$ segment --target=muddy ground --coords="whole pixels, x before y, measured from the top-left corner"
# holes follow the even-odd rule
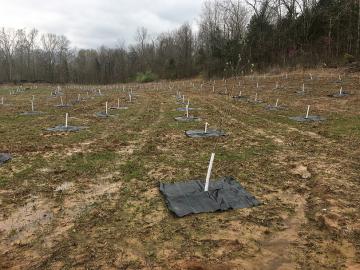
[[[0,96],[5,98],[4,105],[0,105],[0,152],[10,153],[14,159],[0,167],[0,269],[254,269],[360,269],[360,80],[358,75],[344,75],[339,79],[340,70],[317,70],[310,73],[296,72],[286,74],[251,76],[213,81],[195,80],[136,85],[101,86],[103,96],[97,96],[93,87],[62,86],[64,104],[76,100],[80,93],[83,100],[72,107],[63,109],[53,106],[60,103],[60,97],[49,97],[55,86],[43,85],[10,95],[15,86],[2,86]],[[211,152],[216,153],[212,177],[233,176],[263,204],[255,208],[189,216],[179,219],[169,212],[158,189],[160,182],[172,182],[194,179],[204,179]],[[184,115],[175,109],[184,105],[177,104],[175,95],[178,90],[189,99],[192,107],[201,109],[190,113],[202,118],[202,122],[180,123],[174,121],[174,117]],[[223,130],[228,134],[224,138],[190,139],[183,134],[185,130],[204,127],[206,121],[211,128]],[[50,133],[43,129],[64,123],[65,112],[70,113],[69,124],[89,127],[77,133]],[[288,117],[305,115],[307,105],[311,105],[310,114],[327,117],[322,123],[297,123]],[[95,112],[104,111],[105,101],[116,107],[118,97],[122,106],[128,106],[129,110],[114,110],[108,120],[94,117]],[[263,103],[254,103],[231,98],[240,92],[253,100],[256,92]],[[32,110],[29,103],[34,95],[35,109],[45,113],[37,116],[21,116],[21,112]],[[275,104],[277,97],[283,109],[271,112],[264,107],[268,104]],[[338,92],[340,88],[352,95],[342,98],[333,98],[326,96]],[[130,88],[137,96],[133,103],[127,103]],[[305,82],[305,93],[295,93],[301,89]]]

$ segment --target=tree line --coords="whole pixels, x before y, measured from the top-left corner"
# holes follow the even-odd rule
[[[207,78],[233,76],[275,68],[333,66],[354,61],[360,56],[360,0],[209,0],[204,3],[198,24],[198,31],[194,32],[189,24],[185,23],[177,29],[154,36],[150,35],[146,28],[139,28],[136,33],[136,43],[129,46],[119,45],[113,48],[102,46],[97,49],[75,49],[70,47],[70,41],[64,36],[53,34],[40,34],[37,30],[13,29],[0,28],[0,82],[41,82],[101,84],[132,81],[138,78],[153,79],[177,79],[202,75]]]

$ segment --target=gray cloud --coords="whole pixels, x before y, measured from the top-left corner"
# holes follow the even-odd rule
[[[64,0],[60,1],[56,0],[11,0],[1,4],[0,26],[15,28],[36,28],[41,32],[48,32],[67,36],[70,40],[72,45],[81,48],[95,48],[101,45],[113,46],[121,39],[128,44],[133,43],[137,27],[147,27],[150,33],[155,34],[166,31],[170,31],[185,22],[193,23],[200,12],[203,0]]]

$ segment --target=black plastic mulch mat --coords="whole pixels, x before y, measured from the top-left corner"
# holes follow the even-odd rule
[[[183,116],[179,117],[175,117],[175,120],[181,122],[196,122],[201,121],[201,118],[192,116],[186,117],[187,116]]]
[[[208,129],[206,133],[204,130],[191,130],[185,131],[186,136],[193,138],[200,138],[215,137],[219,137],[227,135],[224,133],[226,132],[215,130]]]
[[[60,108],[69,108],[73,106],[74,105],[66,104],[60,105],[62,104],[58,105],[55,105],[55,107]]]
[[[38,111],[32,111],[30,112],[24,112],[19,114],[23,116],[27,116],[40,115],[45,113]]]
[[[119,106],[121,107],[113,106],[115,107],[110,107],[111,110],[127,110],[128,108],[129,107],[125,107]]]
[[[279,106],[271,105],[267,105],[266,108],[267,110],[276,111],[281,110],[285,110],[286,108],[285,106],[277,105]]]
[[[167,206],[176,216],[181,217],[192,214],[221,211],[259,206],[261,203],[252,195],[245,190],[235,178],[231,177],[223,177],[215,181],[210,181],[209,186],[209,192],[204,192],[205,180],[193,180],[184,182],[170,183],[160,183],[160,192],[164,195]]]
[[[325,121],[326,119],[326,118],[319,116],[315,116],[317,115],[311,116],[311,115],[306,118],[306,116],[289,117],[289,119],[299,122],[318,122]]]
[[[248,97],[246,96],[233,96],[231,97],[235,100],[248,100]]]
[[[186,111],[186,108],[178,108],[175,110],[180,111]],[[188,108],[189,111],[198,110],[200,109],[197,108]]]
[[[113,116],[108,113],[107,115],[106,112],[98,112],[94,114],[96,115],[94,116],[101,118],[107,118]]]
[[[11,155],[4,153],[0,153],[0,165],[1,165],[11,160],[12,159]]]
[[[85,129],[87,129],[87,127],[81,126],[69,126],[59,125],[52,128],[47,128],[46,131],[55,132],[74,132],[79,131]]]
[[[347,97],[351,94],[344,92],[340,93],[332,94],[328,95],[328,97],[339,98]]]

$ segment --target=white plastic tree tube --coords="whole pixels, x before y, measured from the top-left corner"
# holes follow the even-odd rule
[[[65,105],[63,104],[63,100],[62,96],[60,96],[61,102],[61,106]]]
[[[65,126],[67,129],[68,125],[68,113],[66,113],[65,118]]]
[[[305,118],[306,119],[308,119],[310,110],[310,106],[309,104],[307,108],[307,112]]]
[[[186,105],[186,117],[189,118],[189,105]]]
[[[108,114],[108,102],[106,102],[105,105],[105,112],[107,116]]]
[[[343,92],[343,88],[341,87],[339,92],[340,94],[341,96]]]
[[[205,124],[204,134],[205,133],[207,133],[208,127],[209,125],[207,121]]]
[[[208,192],[209,188],[209,184],[212,168],[214,160],[215,154],[216,153],[212,153],[211,156],[207,172],[206,180],[205,185],[204,191],[207,192]]]
[[[31,107],[33,113],[34,111],[34,102],[35,101],[31,100]]]
[[[118,97],[117,104],[117,108],[120,109],[120,99]]]
[[[279,99],[277,99],[276,102],[275,107],[278,107]]]

